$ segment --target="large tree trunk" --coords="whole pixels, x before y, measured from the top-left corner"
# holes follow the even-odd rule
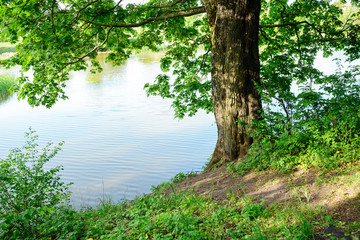
[[[261,103],[260,96],[256,87],[259,82],[259,75],[260,69],[258,47],[259,19],[260,9],[260,0],[204,0],[204,4],[206,9],[210,26],[212,41],[212,91],[215,117],[218,130],[218,138],[215,150],[207,169],[210,169],[215,163],[224,162],[236,161],[244,157],[253,141],[249,134],[248,130],[251,125],[252,120],[260,118]],[[244,121],[248,125],[239,124]]]

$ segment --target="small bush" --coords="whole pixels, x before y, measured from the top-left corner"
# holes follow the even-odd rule
[[[13,149],[5,159],[0,159],[0,238],[5,239],[33,239],[38,237],[38,227],[41,225],[43,216],[51,212],[62,203],[69,201],[70,192],[69,191],[69,184],[65,184],[60,181],[59,172],[63,168],[57,167],[47,170],[44,169],[44,165],[59,152],[63,143],[56,145],[50,143],[41,150],[36,142],[38,136],[31,130],[25,135],[26,139],[26,143],[21,149],[17,148]]]

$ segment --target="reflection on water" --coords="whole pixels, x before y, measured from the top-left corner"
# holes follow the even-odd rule
[[[31,126],[40,137],[40,143],[66,141],[63,150],[50,162],[49,167],[61,164],[66,168],[62,173],[62,179],[67,182],[74,182],[72,199],[73,205],[85,204],[92,205],[104,197],[109,197],[115,201],[125,198],[131,199],[140,194],[148,192],[152,185],[168,180],[180,171],[199,170],[213,151],[216,139],[216,129],[213,116],[202,113],[192,118],[186,118],[180,121],[174,120],[169,101],[156,97],[147,98],[143,88],[145,82],[152,82],[160,72],[159,60],[162,53],[151,55],[145,53],[130,58],[124,65],[113,67],[111,63],[105,63],[105,53],[98,57],[104,71],[91,76],[88,71],[70,73],[70,80],[66,91],[70,100],[59,101],[51,110],[43,107],[32,108],[24,101],[19,102],[14,96],[9,97],[7,101],[0,106],[0,158],[6,157],[10,148],[22,146],[24,133]],[[0,73],[7,73],[18,74],[18,69],[12,69],[7,71],[1,69]]]
[[[10,73],[13,71],[5,71],[8,73],[4,74],[1,74],[1,67],[0,69],[0,88],[6,89],[13,84],[14,81],[18,74],[16,74]],[[12,95],[9,91],[4,92],[0,91],[0,105],[1,105],[8,101]],[[1,55],[3,54],[0,54],[0,58],[1,60]],[[4,81],[6,82],[1,82]]]
[[[150,51],[142,51],[138,56],[140,61],[145,64],[151,64],[160,62],[161,59],[164,55],[165,57],[165,51],[161,51],[156,53],[154,53]]]
[[[104,71],[98,72],[94,74],[90,74],[90,70],[89,68],[86,72],[86,80],[94,84],[100,84],[104,78],[108,78],[110,74],[112,76],[118,74],[119,72],[126,71],[126,66],[122,65],[118,66],[113,66],[112,62],[107,62],[106,59],[107,54],[105,53],[100,53],[97,57],[96,59],[100,64],[103,70]],[[140,63],[144,65],[151,65],[149,66],[159,65],[161,58],[165,55],[165,51],[156,52],[156,53],[149,51],[143,51],[137,55],[136,56]]]
[[[9,100],[12,95],[8,92],[9,93],[0,94],[0,105],[4,104],[5,103]]]

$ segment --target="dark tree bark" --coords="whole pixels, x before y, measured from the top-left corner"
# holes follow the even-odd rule
[[[261,102],[259,93],[256,86],[259,82],[259,75],[260,69],[258,45],[260,0],[204,0],[204,3],[208,17],[211,32],[212,44],[212,91],[214,107],[214,112],[218,130],[218,140],[211,160],[207,168],[209,169],[220,161],[225,162],[237,161],[246,155],[253,140],[250,136],[248,130],[251,125],[252,120],[260,118]],[[239,121],[247,123],[247,125],[239,124]]]

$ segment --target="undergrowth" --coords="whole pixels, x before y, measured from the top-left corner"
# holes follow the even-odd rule
[[[191,175],[198,174],[198,172],[192,172],[194,171],[186,173],[181,172],[177,174],[172,178],[171,177],[170,181],[160,183],[160,184],[156,186],[152,186],[151,189],[152,192],[158,192],[171,188],[174,193],[173,185],[179,182],[184,179],[188,176]]]
[[[360,85],[359,78],[360,72],[358,66],[344,73],[339,70],[335,74],[327,76],[318,76],[317,80],[303,85],[297,95],[289,91],[281,95],[273,94],[279,101],[279,105],[270,107],[264,111],[262,121],[254,122],[249,131],[255,140],[244,161],[240,161],[238,165],[230,164],[229,169],[242,174],[250,170],[263,170],[269,168],[276,169],[282,172],[288,172],[300,167],[304,169],[315,167],[320,169],[331,170],[350,163],[357,162],[360,158]]]
[[[217,203],[189,192],[180,192],[170,195],[158,192],[153,195],[141,196],[130,202],[122,202],[116,203],[104,202],[97,208],[84,208],[80,210],[75,210],[68,206],[63,206],[44,216],[44,224],[39,227],[39,237],[55,239],[86,239],[90,238],[97,239],[280,239],[311,239],[314,232],[314,225],[326,224],[326,216],[321,209],[314,209],[308,206],[275,205],[267,206],[263,203],[246,197],[240,198],[230,197],[226,204]]]

